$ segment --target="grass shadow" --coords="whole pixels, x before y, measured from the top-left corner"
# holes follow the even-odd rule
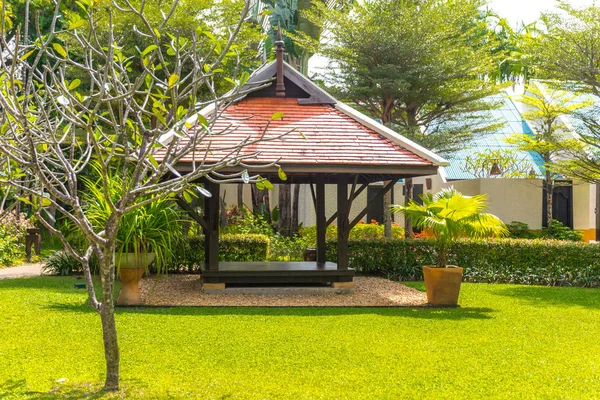
[[[532,286],[516,286],[514,287],[508,287],[494,294],[496,295],[515,298],[515,299],[524,300],[541,307],[547,307],[548,305],[562,307],[567,307],[578,306],[593,309],[600,309],[600,289],[584,288],[554,287]]]
[[[117,399],[126,398],[129,390],[123,387],[119,390],[114,392],[107,392],[102,389],[102,384],[98,383],[86,383],[72,384],[64,383],[58,384],[48,391],[44,392],[26,390],[26,380],[8,380],[0,385],[0,398],[7,398],[10,396],[33,400],[47,400],[64,399],[68,400],[83,399]],[[130,382],[137,386],[142,384],[137,380]]]
[[[116,309],[116,314],[155,315],[192,316],[229,316],[233,315],[240,316],[295,316],[299,317],[314,316],[341,316],[364,315],[378,315],[388,317],[405,317],[409,318],[451,320],[486,319],[491,319],[495,309],[475,307],[444,308],[426,307],[377,307],[367,306],[363,307],[329,306],[316,307],[312,306],[256,307],[206,306],[208,307],[186,306],[167,307],[159,306],[151,306],[149,307],[121,307]],[[48,309],[68,312],[91,313],[96,312],[87,304],[78,305],[70,304],[55,303],[46,305]]]

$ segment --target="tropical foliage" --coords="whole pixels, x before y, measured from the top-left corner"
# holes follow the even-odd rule
[[[436,239],[438,250],[437,267],[443,268],[447,267],[447,247],[460,238],[464,237],[473,238],[485,238],[499,236],[507,236],[509,232],[503,222],[497,217],[484,211],[487,205],[486,200],[486,195],[466,196],[451,188],[441,190],[436,195],[428,194],[422,196],[423,205],[412,200],[407,206],[393,205],[392,212],[401,212],[406,216],[411,218],[415,227],[427,231]]]
[[[117,265],[120,256],[125,253],[152,253],[156,254],[154,269],[158,272],[173,261],[178,245],[178,241],[182,239],[182,217],[173,200],[169,198],[162,198],[149,202],[147,197],[142,197],[137,201],[144,204],[123,215],[122,221],[117,233]],[[87,204],[86,213],[94,229],[101,229],[111,216],[111,209],[109,201],[117,202],[123,186],[123,180],[120,175],[110,173],[108,179],[102,179],[97,175],[103,172],[97,164],[93,164],[97,179],[86,177],[82,178],[85,188],[83,198]],[[102,194],[106,187],[111,196],[107,200]]]

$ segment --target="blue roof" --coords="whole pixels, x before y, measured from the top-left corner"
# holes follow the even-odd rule
[[[501,103],[501,107],[489,111],[486,115],[482,115],[482,118],[488,119],[491,124],[497,123],[502,125],[495,131],[477,135],[473,137],[467,147],[458,151],[448,154],[445,158],[451,163],[446,168],[447,180],[457,180],[474,179],[478,177],[469,172],[465,171],[466,157],[489,150],[500,150],[504,152],[511,152],[519,160],[526,164],[523,169],[528,171],[532,169],[538,177],[543,174],[543,159],[535,152],[522,151],[517,149],[516,145],[507,143],[506,139],[510,137],[514,134],[524,133],[532,135],[532,130],[522,116],[512,99],[502,95],[492,96],[490,100]]]

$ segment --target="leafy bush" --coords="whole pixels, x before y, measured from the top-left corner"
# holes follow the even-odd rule
[[[225,228],[224,233],[229,234],[241,234],[245,235],[250,234],[257,234],[271,236],[275,234],[273,228],[265,216],[261,214],[255,214],[246,208],[239,209],[236,207],[227,213],[228,219],[228,226]]]
[[[11,266],[25,258],[25,236],[26,238],[28,228],[33,228],[32,223],[22,216],[18,220],[14,214],[9,214],[0,220],[0,267],[4,267]]]
[[[502,239],[475,241],[461,240],[450,246],[448,259],[449,263],[464,267],[464,281],[482,282],[593,287],[600,287],[600,245],[563,241],[539,240]],[[361,274],[385,276],[402,280],[422,279],[421,266],[426,265],[433,265],[436,259],[435,241],[429,240],[399,240],[381,241],[375,240],[353,241],[349,244],[350,265]],[[327,248],[327,260],[336,262],[336,242],[330,241]]]
[[[306,248],[314,245],[310,240],[304,237],[298,236],[291,238],[283,236],[279,234],[275,234],[271,239],[271,244],[269,250],[268,260],[273,261],[299,261],[303,260],[304,252]]]
[[[351,240],[384,239],[384,225],[376,223],[364,224],[359,223],[352,228],[349,235],[349,239]],[[311,226],[300,229],[300,237],[307,239],[310,245],[314,246],[316,243],[316,226]],[[333,240],[337,240],[337,225],[331,225],[327,227],[326,234],[327,241]],[[392,235],[394,239],[402,239],[404,236],[404,230],[401,226],[392,225]]]
[[[583,241],[583,234],[566,226],[559,221],[554,220],[550,226],[542,229],[541,237],[543,238],[559,240],[574,241]]]
[[[75,273],[82,273],[83,269],[81,263],[69,253],[65,251],[61,250],[55,252],[48,257],[43,268],[43,272],[46,274],[66,276]]]
[[[509,224],[506,225],[509,230],[510,234],[510,238],[533,239],[538,236],[532,231],[530,229],[528,224],[518,221],[513,221]]]
[[[270,243],[269,237],[265,235],[251,234],[224,234],[220,236],[219,257],[219,261],[263,261],[267,260]],[[204,263],[204,236],[193,236],[180,241],[178,247],[174,253],[176,257],[174,261],[169,265],[168,272],[186,271],[189,272],[198,271]]]

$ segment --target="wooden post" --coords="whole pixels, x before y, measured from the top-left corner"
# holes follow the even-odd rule
[[[205,197],[204,217],[206,222],[206,229],[204,230],[205,240],[205,270],[218,270],[219,256],[219,217],[220,185],[207,180],[204,184],[205,189],[209,191],[212,195],[211,197]]]
[[[349,266],[348,249],[349,229],[349,211],[348,186],[349,180],[347,176],[341,175],[338,179],[337,191],[338,227],[337,252],[337,266],[338,270],[347,270]]]
[[[323,176],[318,176],[316,184],[316,203],[315,201],[316,221],[317,247],[317,265],[320,267],[324,266],[326,262],[326,227],[325,204],[325,188]]]

